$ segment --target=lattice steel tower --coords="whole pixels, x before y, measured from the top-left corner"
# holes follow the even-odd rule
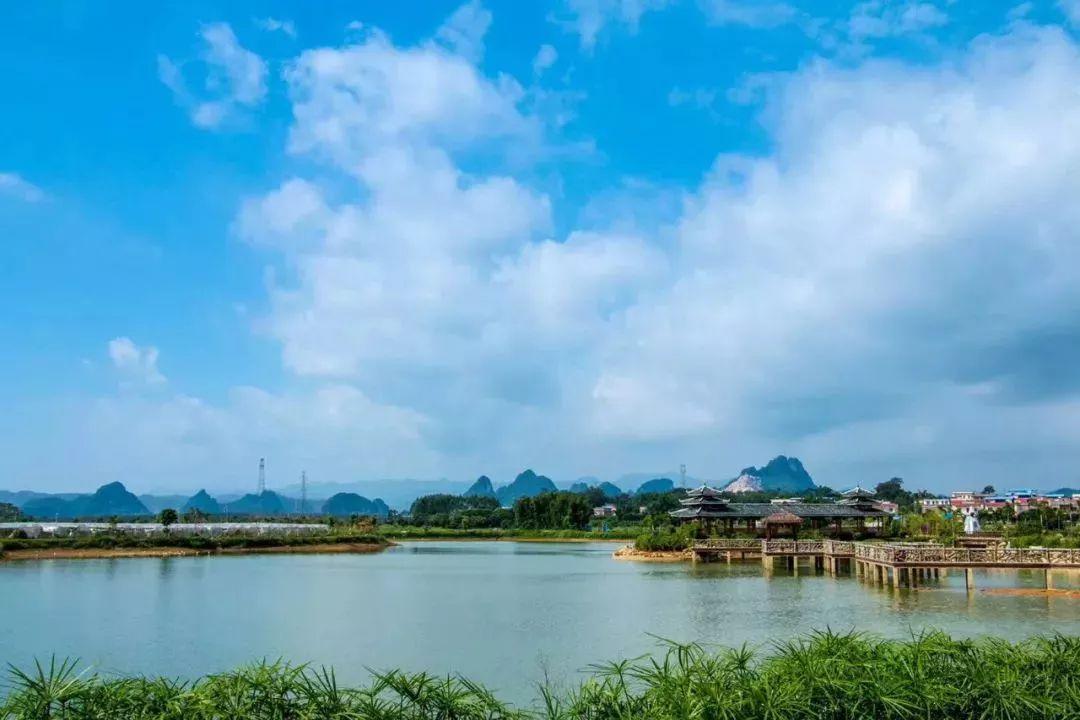
[[[306,471],[302,471],[300,481],[300,490],[301,494],[300,505],[300,513],[302,514],[306,512],[307,491],[307,484]]]
[[[680,467],[681,487],[686,489],[686,465],[681,463]]]
[[[259,464],[257,494],[261,496],[266,491],[265,476],[265,459],[260,457]]]

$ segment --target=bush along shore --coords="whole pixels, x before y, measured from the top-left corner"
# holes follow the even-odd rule
[[[392,671],[375,674],[369,685],[355,688],[342,687],[331,670],[281,664],[261,664],[192,681],[158,678],[100,676],[80,670],[75,662],[54,662],[28,670],[12,670],[7,698],[0,706],[0,720],[119,718],[206,720],[230,719],[363,720],[487,720],[529,718],[552,720],[630,719],[777,720],[951,720],[963,718],[1023,720],[1080,718],[1080,637],[1053,636],[1014,644],[999,640],[961,641],[934,632],[903,641],[886,641],[859,634],[838,634],[826,631],[777,644],[762,654],[745,647],[711,652],[697,645],[669,645],[662,655],[592,666],[590,678],[574,689],[563,691],[540,686],[535,706],[524,709],[511,707],[478,684],[467,679]]]
[[[418,540],[422,539],[443,540],[511,540],[534,541],[571,541],[575,540],[596,541],[625,540],[634,538],[639,531],[636,527],[616,527],[606,531],[581,529],[521,529],[481,528],[465,529],[402,525],[379,525],[376,531],[384,537],[396,540]]]
[[[142,536],[124,533],[66,537],[0,539],[0,559],[17,559],[60,556],[85,557],[137,554],[153,555],[210,553],[321,550],[352,551],[372,551],[385,548],[390,544],[384,537],[372,532],[337,531],[325,534],[311,535],[267,534],[223,534],[215,537],[161,534],[152,536]]]

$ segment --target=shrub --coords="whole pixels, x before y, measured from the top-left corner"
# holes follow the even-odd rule
[[[768,655],[745,647],[711,652],[698,645],[667,644],[662,655],[593,666],[591,678],[566,693],[542,685],[534,711],[522,711],[500,701],[482,686],[464,679],[394,671],[375,673],[371,684],[357,688],[339,687],[333,671],[279,663],[262,663],[188,682],[156,678],[122,678],[83,673],[72,662],[52,662],[29,671],[12,670],[8,696],[0,705],[0,720],[119,718],[206,720],[252,720],[259,718],[409,720],[595,720],[606,719],[681,720],[689,718],[740,720],[945,720],[960,718],[1031,720],[1075,718],[1080,684],[1080,638],[1060,636],[1037,638],[1018,644],[992,639],[978,641],[954,640],[941,633],[922,634],[905,641],[882,640],[856,633],[840,634],[827,631],[774,643]]]

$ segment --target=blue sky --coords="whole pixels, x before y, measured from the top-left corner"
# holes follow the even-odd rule
[[[74,491],[118,479],[139,490],[235,489],[249,485],[260,455],[284,485],[304,470],[323,483],[394,477],[508,480],[526,465],[561,479],[672,470],[685,461],[693,475],[721,481],[780,452],[801,457],[818,481],[838,486],[902,475],[911,486],[941,490],[988,484],[1054,487],[1080,481],[1078,186],[1080,154],[1080,7],[1077,3],[861,2],[784,3],[731,0],[569,0],[537,2],[30,3],[11,9],[0,33],[7,110],[0,115],[0,402],[0,468],[10,488]]]

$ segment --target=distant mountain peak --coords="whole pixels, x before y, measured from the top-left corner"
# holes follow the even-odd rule
[[[384,517],[389,514],[389,508],[384,501],[378,498],[371,500],[355,493],[343,492],[332,496],[322,505],[322,513],[335,516],[370,515]]]
[[[508,485],[498,488],[496,496],[502,506],[512,505],[517,499],[538,495],[544,492],[554,492],[558,489],[549,477],[538,475],[531,469],[527,469],[521,473]]]
[[[485,475],[481,475],[469,488],[463,495],[467,497],[496,497],[496,493],[491,480]]]
[[[674,489],[674,482],[668,478],[653,478],[642,483],[635,492],[638,494],[660,494],[669,492]]]
[[[733,492],[773,492],[796,493],[814,489],[816,485],[798,458],[778,455],[761,468],[751,466],[743,469],[736,478],[727,484],[723,489]]]
[[[182,509],[182,512],[198,511],[210,515],[216,515],[221,514],[222,510],[220,505],[216,499],[208,494],[205,489],[200,489],[197,493],[187,500]]]

